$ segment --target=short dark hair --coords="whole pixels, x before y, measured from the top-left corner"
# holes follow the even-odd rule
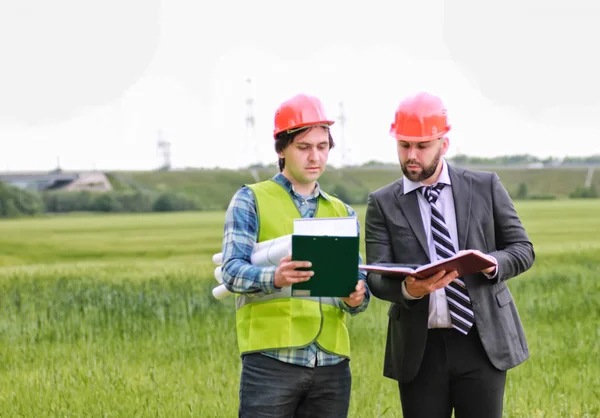
[[[276,153],[281,152],[289,146],[299,134],[305,132],[309,129],[315,126],[309,126],[304,129],[301,129],[288,134],[288,131],[283,131],[276,135],[275,140],[275,149]],[[329,140],[329,149],[332,149],[335,145],[330,130],[327,128]],[[280,172],[284,170],[285,164],[285,158],[279,158],[278,163]]]

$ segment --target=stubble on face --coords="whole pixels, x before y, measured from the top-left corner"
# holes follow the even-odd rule
[[[443,150],[439,149],[435,157],[432,161],[431,164],[425,167],[419,162],[415,160],[408,160],[401,164],[401,168],[404,175],[410,180],[414,182],[421,182],[427,179],[432,176],[435,172],[439,163],[441,156],[442,151]],[[407,167],[410,165],[418,165],[421,169],[420,171],[410,170]]]

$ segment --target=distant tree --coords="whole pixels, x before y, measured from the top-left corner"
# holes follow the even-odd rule
[[[94,199],[92,205],[92,210],[100,212],[119,212],[123,211],[122,205],[117,198],[114,193],[107,192],[97,195]]]
[[[158,212],[183,211],[192,210],[196,210],[200,209],[200,205],[193,199],[181,194],[167,192],[160,195],[155,201],[153,205],[153,211]]]
[[[468,163],[469,159],[468,155],[460,154],[455,156],[450,159],[454,164],[459,165],[464,165]]]
[[[116,198],[120,204],[123,212],[151,212],[153,205],[154,201],[152,195],[148,193],[140,191],[134,192],[123,192],[115,193]]]
[[[521,182],[518,187],[517,193],[516,194],[516,198],[519,199],[527,199],[528,197],[528,188],[526,183],[522,182]]]
[[[337,183],[333,188],[332,193],[332,194],[347,204],[351,204],[353,203],[350,195],[346,187],[342,184]]]
[[[546,166],[553,166],[558,165],[561,163],[561,159],[554,157],[549,157],[547,158],[542,160],[541,162]]]
[[[362,164],[363,167],[367,167],[382,166],[387,165],[382,162],[374,160],[370,160]]]
[[[578,187],[572,192],[569,195],[570,198],[597,198],[598,194],[596,190],[594,185],[593,185],[589,187]]]
[[[563,160],[563,164],[590,164],[595,165],[600,164],[600,154],[596,154],[598,155],[593,155],[585,157],[565,157]]]
[[[16,217],[25,215],[29,216],[38,214],[43,212],[44,204],[41,198],[37,192],[31,192],[0,182],[0,217]]]
[[[73,212],[92,211],[94,203],[94,193],[87,191],[46,191],[41,194],[45,204],[46,212],[59,213]]]
[[[450,160],[457,165],[492,165],[490,166],[499,165],[525,165],[538,162],[541,162],[537,157],[526,154],[518,155],[507,155],[488,158],[482,157],[468,156],[464,154],[460,154],[451,158]]]

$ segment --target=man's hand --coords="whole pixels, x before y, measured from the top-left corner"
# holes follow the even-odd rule
[[[413,298],[420,298],[439,289],[443,288],[459,276],[458,275],[457,271],[453,270],[447,273],[443,270],[425,279],[417,279],[412,276],[408,276],[405,280],[406,290]]]
[[[485,269],[481,270],[481,273],[484,273],[489,274],[493,276],[497,267],[497,262],[494,257],[485,254],[478,250],[473,249],[471,250],[462,250],[458,252],[458,254],[469,251],[489,260],[496,265]]]
[[[295,283],[303,282],[308,280],[314,275],[314,271],[300,271],[295,269],[304,267],[308,268],[311,267],[311,263],[307,261],[291,261],[291,255],[288,255],[280,260],[279,264],[275,271],[274,278],[274,283],[275,287],[280,288],[290,286]]]
[[[365,294],[366,290],[364,280],[359,280],[355,288],[355,292],[351,293],[349,297],[339,298],[350,307],[356,307],[360,305],[364,299]]]
[[[473,250],[473,252],[489,260],[496,265],[482,270],[480,271],[483,273],[494,275],[497,267],[497,261],[493,257],[483,253],[481,251],[477,250]]]

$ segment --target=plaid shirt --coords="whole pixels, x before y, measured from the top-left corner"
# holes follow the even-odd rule
[[[274,285],[274,274],[277,266],[262,267],[251,264],[251,257],[254,245],[257,241],[258,223],[254,194],[249,188],[244,186],[234,195],[227,210],[224,231],[222,276],[224,284],[229,291],[236,293],[243,293],[248,296],[268,294],[279,291]],[[309,367],[333,365],[343,361],[343,357],[325,352],[314,342],[307,347],[295,349],[284,349],[262,352],[266,355],[288,363]],[[314,216],[319,195],[327,199],[321,192],[318,184],[310,196],[304,197],[294,191],[291,183],[283,174],[279,173],[272,177],[274,181],[282,185],[288,192],[303,218]],[[368,306],[370,295],[366,282],[366,273],[360,270],[357,278],[364,281],[367,288],[363,302],[357,308],[350,307],[338,299],[339,307],[351,315],[355,315],[365,310]],[[349,216],[356,216],[355,212],[350,206],[346,205]],[[359,253],[359,264],[363,259]]]

